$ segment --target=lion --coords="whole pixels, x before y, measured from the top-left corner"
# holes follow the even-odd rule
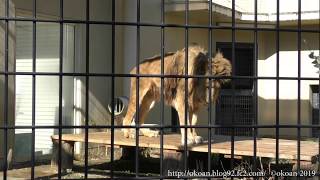
[[[197,45],[193,45],[188,48],[188,75],[201,75],[230,76],[232,69],[230,61],[224,58],[221,52],[217,52],[217,53],[211,62],[206,51],[201,47]],[[209,104],[209,82],[208,78],[200,78],[189,78],[187,81],[187,113],[188,125],[196,125],[199,110]],[[139,77],[139,125],[143,124],[148,113],[156,102],[160,101],[161,78],[157,77]],[[164,92],[164,100],[166,104],[175,108],[178,114],[180,126],[185,126],[185,78],[181,76],[179,77],[168,77],[164,78],[164,84],[163,88]],[[186,50],[182,49],[174,53],[166,53],[164,56],[164,75],[185,75],[185,58]],[[136,112],[136,83],[137,79],[133,76],[131,79],[131,87],[127,113],[126,114],[123,120],[123,126],[129,126],[134,123],[133,119]],[[161,56],[157,56],[144,60],[139,66],[139,74],[161,74]],[[230,80],[220,78],[211,80],[211,102],[215,102],[218,96],[222,84],[227,82]],[[202,143],[202,137],[197,135],[195,128],[187,128],[187,145]],[[134,130],[124,128],[122,130],[126,138],[135,138]],[[149,137],[156,136],[160,133],[157,131],[149,131],[143,130],[141,134]],[[180,127],[181,135],[181,144],[184,145],[185,140],[185,129]],[[132,74],[136,74],[136,66],[129,72]],[[211,68],[212,73],[209,72]]]

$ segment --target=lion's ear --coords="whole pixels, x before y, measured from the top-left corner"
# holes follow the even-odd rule
[[[217,62],[221,60],[222,59],[224,59],[223,53],[221,52],[220,51],[219,49],[215,56],[213,60],[213,62]]]

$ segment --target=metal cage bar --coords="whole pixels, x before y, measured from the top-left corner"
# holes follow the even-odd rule
[[[319,74],[318,78],[319,76],[318,83],[319,83],[318,88],[318,101],[320,104],[320,72]],[[318,132],[317,136],[318,134],[318,154],[320,154],[320,135]],[[318,45],[319,57],[320,55],[320,32],[318,35]],[[320,12],[319,10],[318,17],[318,28],[320,31]],[[319,174],[320,170],[320,166],[319,165],[317,169],[318,171],[317,176],[318,174],[318,180],[320,180],[320,176]],[[320,110],[318,112],[318,122],[320,122]],[[320,3],[318,8],[319,8],[320,11]],[[320,66],[319,68],[319,73],[320,71]],[[320,106],[318,107],[320,108]]]
[[[276,78],[277,76],[276,83],[276,165],[280,164],[279,163],[279,126],[280,122],[279,117],[279,68],[280,64],[279,60],[280,42],[279,38],[280,32],[279,33],[280,23],[280,5],[279,1],[281,0],[277,0],[277,13],[276,32]]]
[[[62,154],[62,130],[62,112],[63,90],[63,77],[61,74],[63,71],[63,52],[64,45],[63,47],[64,41],[64,33],[63,31],[64,25],[63,21],[64,15],[63,11],[64,7],[64,1],[62,0],[60,0],[60,20],[61,20],[59,29],[60,31],[59,54],[59,78],[59,118],[58,127],[59,125],[58,132],[59,137],[58,148],[58,179],[61,179],[62,169],[62,162],[61,158]]]
[[[189,31],[188,27],[185,27],[185,45],[184,43],[185,51],[185,62],[184,67],[185,65],[184,72],[185,70],[184,74],[186,75],[190,74],[188,72],[188,65],[189,57],[188,59],[189,51]],[[185,92],[184,101],[185,104],[184,109],[184,124],[187,125],[188,125],[189,118],[188,107],[188,77],[186,77],[184,78],[185,82],[184,87],[185,89],[184,94]],[[188,146],[187,148],[188,142],[188,128],[184,128],[184,169],[187,170],[188,168],[188,159],[187,161],[188,153]],[[189,22],[189,0],[185,0],[185,11],[184,15],[185,21],[185,25],[188,26]],[[182,118],[179,114],[179,119]],[[182,120],[179,121],[182,122]]]
[[[86,68],[85,72],[86,72],[85,80],[86,78],[85,85],[86,83],[85,88],[85,151],[84,155],[85,161],[85,167],[84,178],[87,179],[88,177],[88,154],[89,156],[88,148],[89,128],[89,95],[90,77],[88,74],[90,71],[90,66],[89,68],[90,62],[89,61],[90,55],[89,57],[90,50],[90,46],[89,48],[90,42],[90,25],[88,22],[90,19],[90,1],[88,0],[86,0],[86,24],[85,31],[86,29],[85,40],[85,53],[86,51],[85,58]]]
[[[210,73],[208,74],[212,75],[212,36],[212,32],[213,34],[212,28],[209,28],[209,32],[208,36],[209,38],[208,47],[209,65],[209,69]],[[211,154],[212,144],[211,146],[212,138],[212,128],[209,127],[208,130],[208,165],[207,169],[210,173],[211,169]],[[212,119],[212,104],[211,100],[212,92],[209,90],[208,93],[209,98],[208,113],[208,126],[210,126],[213,124]],[[208,4],[209,6],[208,10],[209,12],[209,26],[212,26],[213,22],[212,15],[212,1],[210,0]],[[212,80],[213,79],[209,78],[209,88],[210,90],[212,87]]]
[[[7,19],[5,22],[5,74],[6,72],[4,79],[4,116],[3,114],[4,122],[4,139],[3,152],[4,156],[3,167],[3,179],[6,180],[7,178],[8,160],[7,161],[8,151],[8,128],[7,128],[9,123],[8,120],[8,74],[7,74],[9,67],[8,69],[9,63],[9,22]],[[5,16],[8,17],[9,17],[9,0],[6,0],[5,3]]]
[[[63,20],[64,23],[83,24],[89,23],[90,24],[111,25],[113,24],[119,26],[138,26],[143,27],[141,26],[152,27],[167,27],[180,28],[185,29],[186,27],[190,29],[192,28],[205,29],[212,28],[210,29],[228,30],[232,29],[231,27],[227,26],[223,26],[213,25],[211,26],[199,25],[188,24],[190,25],[174,24],[163,24],[163,25],[155,23],[147,23],[143,22],[137,23],[138,22],[117,21],[114,22],[110,21],[99,21],[91,20],[87,21],[83,20],[79,20],[67,19],[67,18]],[[32,18],[10,17],[8,18],[4,17],[0,17],[0,20],[19,21],[32,21],[43,22],[60,23],[61,20],[52,20],[37,18]],[[298,32],[299,30],[298,29],[282,28],[278,28],[279,32]],[[233,29],[238,30],[244,30],[253,31],[256,29],[253,27],[234,27]],[[268,31],[272,32],[277,31],[277,29],[269,28],[265,28],[259,27],[255,30],[260,31]],[[319,33],[320,31],[320,30],[306,29],[301,29],[302,32],[315,33]]]
[[[235,26],[235,1],[237,0],[232,0],[232,37],[232,46],[231,51],[232,67],[234,68],[236,63],[235,62],[235,50],[236,32],[234,28]],[[233,169],[234,169],[234,155],[235,139],[235,128],[231,128],[231,153],[230,168]],[[235,83],[232,79],[231,83],[232,93],[232,103],[231,107],[232,115],[232,124],[234,124],[235,120]],[[232,74],[233,75],[235,75],[235,71],[233,69]],[[234,178],[232,177],[231,177],[232,179]]]
[[[140,81],[139,77],[136,77],[136,107],[135,126],[136,145],[135,150],[135,176],[138,177],[139,177],[139,135],[140,121],[139,117],[140,101]],[[137,24],[136,29],[136,70],[136,74],[140,74],[140,25]],[[137,10],[136,19],[139,24],[140,21],[140,8],[141,4],[140,0],[136,0],[136,6]]]
[[[299,79],[301,76],[301,31],[299,31],[298,34],[298,42],[297,46],[298,54],[298,90],[297,95],[298,99],[297,104],[297,125],[300,125],[301,123],[301,80]],[[301,128],[297,127],[297,140],[298,138],[297,147],[297,171],[300,172],[300,161],[301,147],[300,149],[301,141]],[[301,0],[298,0],[298,29],[301,30]],[[300,179],[300,174],[298,174],[298,179]]]
[[[257,24],[258,18],[257,16],[258,12],[258,0],[255,0],[254,3],[254,29],[255,27],[254,34],[254,76],[258,76],[258,33],[256,29],[258,26],[258,22]],[[253,108],[254,113],[254,117],[253,124],[256,125],[258,124],[258,79],[255,79],[253,84],[254,96],[254,110]],[[257,171],[257,138],[258,130],[257,128],[253,128],[253,142],[254,140],[253,147],[253,151],[254,149],[253,156],[253,171]]]
[[[32,133],[31,152],[31,179],[34,179],[35,157],[35,135],[36,121],[35,117],[36,109],[36,85],[36,76],[34,73],[32,76]],[[36,72],[36,52],[37,54],[36,47],[37,47],[36,40],[36,29],[37,21],[33,21],[33,32],[32,30],[33,37],[32,42],[33,40],[32,48],[33,52],[32,53],[32,72]],[[37,2],[36,0],[33,0],[33,18],[36,18],[36,14]]]
[[[115,107],[115,103],[114,99],[115,95],[115,77],[112,77],[111,81],[111,151],[110,149],[111,153],[110,161],[112,165],[114,162],[114,129],[115,123],[114,125],[115,117],[114,109]],[[115,26],[116,25],[112,24],[112,53],[111,57],[112,61],[112,72],[110,73],[114,74],[115,72]],[[115,9],[116,11],[115,0],[112,0],[112,21],[115,21],[116,14]],[[114,178],[114,170],[113,166],[111,166],[111,170],[110,177],[111,179]]]
[[[280,77],[260,76],[236,76],[238,75],[225,77],[210,75],[175,75],[163,74],[165,75],[157,74],[126,74],[114,73],[116,74],[108,73],[71,73],[63,72],[65,73],[61,73],[62,76],[76,76],[83,77],[87,76],[94,77],[140,77],[150,78],[154,77],[161,78],[193,78],[216,79],[214,80],[223,79],[237,79],[242,80],[240,79],[265,80],[300,80],[318,80],[318,78],[312,77],[283,77],[285,76]],[[42,72],[8,72],[0,71],[0,75],[22,75],[49,76],[59,76],[60,74],[55,72],[50,73]]]
[[[194,125],[196,126],[188,125],[164,125],[163,127],[164,129],[177,128],[198,128],[202,129],[215,128],[255,128],[259,129],[266,128],[264,129],[274,128],[278,127],[279,129],[290,128],[297,129],[298,127],[301,128],[320,128],[320,125],[309,125],[303,124],[299,125],[285,124],[278,125],[278,126],[274,124],[270,124],[266,125],[210,125],[212,126],[204,125]],[[57,129],[60,127],[57,125],[40,125],[38,126],[9,126],[5,127],[1,126],[0,129],[29,129],[33,128],[42,129]],[[65,129],[79,129],[77,128],[84,129],[86,125],[77,125],[71,126],[73,125],[66,125],[62,127]],[[90,125],[90,129],[96,129],[107,128],[109,129],[113,127],[110,125]],[[159,128],[160,130],[161,126],[159,125],[155,126],[151,125],[144,125],[143,128]],[[132,128],[132,126],[121,126],[115,125],[114,127],[115,129],[128,128]]]
[[[163,139],[164,133],[164,128],[163,130],[164,122],[164,82],[164,78],[161,78],[160,97],[160,179],[162,179],[164,170],[163,166],[164,166],[163,162],[164,158],[163,146],[164,142],[164,137]],[[161,60],[161,75],[164,75],[165,71],[164,70],[164,60],[165,46],[164,41],[165,43],[165,36],[164,27],[161,27],[161,45],[160,43],[161,48],[160,52]],[[164,15],[165,8],[165,4],[164,0],[161,0],[161,24],[164,24],[165,22],[165,13]]]
[[[278,126],[274,124],[269,124],[267,125],[210,125],[212,126],[204,125],[194,125],[196,126],[188,125],[164,125],[163,127],[164,129],[177,128],[198,128],[202,129],[215,128],[255,128],[260,129],[264,128],[265,129],[274,128],[278,127],[279,129],[290,128],[288,129],[294,128],[292,129],[303,128],[320,128],[320,125],[303,125],[305,124],[298,125],[286,124],[282,124]],[[5,127],[1,126],[0,129],[29,129],[33,128],[42,129],[57,129],[60,127],[57,125],[40,125],[38,126],[9,126]],[[66,125],[62,127],[65,129],[84,129],[86,125],[76,125],[74,126],[70,125]],[[96,129],[107,128],[109,129],[113,127],[110,125],[90,125],[90,129]],[[143,128],[159,128],[160,130],[161,126],[159,125],[155,126],[151,125],[144,125]],[[128,128],[132,128],[132,126],[121,126],[115,125],[114,127],[115,129]]]

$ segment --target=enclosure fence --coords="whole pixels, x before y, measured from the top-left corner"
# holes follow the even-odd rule
[[[301,20],[301,6],[302,0],[298,0],[298,24],[297,29],[285,28],[280,28],[280,0],[277,0],[276,27],[274,29],[258,27],[258,0],[254,0],[254,20],[253,27],[240,27],[236,26],[236,0],[232,0],[232,19],[231,26],[224,26],[213,24],[213,1],[207,1],[208,5],[208,25],[197,25],[189,24],[190,16],[189,0],[185,0],[184,24],[168,24],[165,20],[165,0],[161,0],[161,23],[149,23],[141,22],[140,9],[141,4],[140,0],[136,0],[136,7],[137,13],[135,22],[130,22],[116,21],[116,0],[112,0],[112,17],[111,21],[96,21],[90,19],[90,5],[89,0],[86,0],[86,16],[85,20],[76,19],[76,20],[64,18],[64,6],[63,0],[60,0],[60,16],[58,20],[48,20],[37,17],[37,1],[33,0],[33,13],[31,18],[11,17],[9,14],[9,0],[5,0],[5,16],[0,17],[0,20],[5,22],[5,68],[0,74],[4,76],[4,94],[2,95],[4,103],[4,125],[0,127],[4,132],[3,145],[4,157],[8,155],[8,131],[18,129],[32,129],[31,179],[35,179],[35,131],[38,129],[57,129],[59,133],[59,141],[58,178],[60,179],[62,175],[61,161],[62,129],[85,129],[85,166],[84,178],[88,178],[88,147],[89,129],[95,129],[106,128],[111,130],[111,165],[115,160],[114,153],[115,145],[114,134],[116,129],[127,128],[132,128],[132,126],[126,126],[116,125],[114,121],[115,117],[114,111],[115,97],[115,78],[121,77],[125,78],[132,77],[136,78],[136,98],[139,99],[139,78],[157,77],[161,79],[161,96],[160,105],[161,109],[160,124],[156,126],[152,126],[144,125],[143,128],[153,128],[155,127],[160,129],[160,175],[155,177],[144,177],[139,175],[139,130],[141,127],[139,124],[139,101],[136,101],[135,127],[136,133],[135,160],[135,177],[129,177],[132,179],[159,179],[174,178],[163,174],[164,140],[163,138],[165,129],[177,128],[184,128],[186,135],[184,141],[184,168],[188,169],[187,155],[188,150],[187,141],[187,128],[193,128],[208,129],[207,139],[210,143],[212,139],[212,129],[218,129],[225,128],[229,130],[231,139],[231,169],[234,168],[234,161],[235,157],[234,152],[236,129],[244,129],[252,131],[248,134],[253,137],[253,171],[256,171],[258,167],[257,152],[257,134],[259,129],[268,128],[276,129],[276,164],[279,165],[279,129],[284,128],[297,129],[297,169],[300,170],[300,153],[301,129],[320,128],[320,125],[303,125],[301,122],[301,81],[306,80],[315,80],[320,82],[320,78],[305,77],[301,77],[301,36],[302,32],[320,34],[320,22],[318,30],[302,29]],[[252,31],[254,34],[254,76],[237,76],[233,70],[231,77],[220,77],[212,75],[188,75],[188,51],[185,51],[185,66],[186,70],[184,75],[165,75],[164,70],[165,42],[165,29],[171,27],[183,29],[185,34],[184,46],[187,50],[189,46],[189,31],[194,28],[203,29],[207,29],[209,38],[208,49],[208,58],[211,60],[213,56],[213,30],[230,30],[232,33],[231,44],[232,42],[232,66],[235,67],[236,31],[241,30]],[[186,82],[192,78],[208,78],[210,82],[217,79],[231,79],[231,86],[232,92],[229,98],[231,106],[231,117],[232,121],[231,125],[224,125],[214,124],[212,110],[213,106],[210,99],[208,111],[208,121],[207,125],[188,125],[187,113],[185,113],[185,125],[181,126],[177,125],[165,125],[164,120],[164,80],[167,78],[184,78]],[[32,126],[10,126],[8,118],[8,77],[18,75],[32,76]],[[21,21],[32,22],[33,26],[32,60],[32,72],[14,72],[9,70],[8,58],[9,46],[8,42],[9,30],[9,23],[13,21]],[[56,23],[60,25],[60,63],[59,72],[36,72],[36,36],[37,24],[42,22]],[[36,79],[39,76],[52,76],[59,77],[59,124],[51,126],[36,125],[35,121]],[[72,72],[63,72],[63,41],[64,33],[63,28],[66,23],[82,24],[86,26],[86,38],[85,42],[86,48],[86,69],[84,73]],[[63,103],[62,98],[63,79],[66,77],[73,77],[76,76],[86,78],[85,85],[85,121],[84,125],[75,126],[69,125],[63,125],[62,120]],[[89,71],[90,62],[89,57],[90,52],[89,48],[90,44],[89,42],[90,24],[109,25],[112,27],[112,54],[111,73],[93,73]],[[111,78],[111,121],[111,125],[89,125],[89,97],[90,77],[107,77]],[[115,54],[116,49],[115,42],[116,26],[129,26],[136,27],[136,65],[137,69],[136,74],[116,73],[115,66],[116,61]],[[140,45],[141,27],[157,27],[161,29],[161,42],[159,42],[161,55],[161,74],[140,74],[139,63],[140,65]],[[267,76],[259,77],[257,72],[258,52],[258,31],[276,32],[276,76]],[[258,97],[257,92],[258,84],[258,80],[276,80],[276,124],[262,125],[258,124]],[[292,32],[297,33],[298,71],[298,77],[282,77],[279,70],[280,52],[280,32]],[[252,80],[254,92],[252,101],[253,101],[252,123],[247,125],[237,125],[234,123],[236,118],[235,110],[236,92],[234,81],[240,81],[242,80]],[[297,108],[295,112],[297,116],[296,124],[292,125],[280,123],[279,109],[279,88],[281,80],[295,80],[298,82],[297,91]],[[208,171],[212,171],[211,162],[211,143],[208,144],[208,167],[206,167]],[[7,159],[4,158],[3,167],[3,178],[7,180]],[[128,179],[128,177],[116,177],[114,173],[114,167],[111,166],[110,177],[117,179]],[[188,102],[188,86],[185,82],[185,101]],[[199,177],[194,176],[182,178],[212,178],[210,177]],[[188,112],[188,106],[185,102],[185,112]],[[211,91],[209,91],[209,97],[211,97]],[[212,88],[209,82],[209,88]],[[212,69],[210,65],[210,73]]]

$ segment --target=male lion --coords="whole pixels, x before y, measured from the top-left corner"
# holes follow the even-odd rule
[[[195,125],[197,121],[197,113],[199,109],[207,105],[209,101],[208,91],[209,81],[207,78],[189,78],[187,82],[188,84],[187,106],[188,114],[188,124]],[[161,79],[158,77],[141,77],[139,81],[139,124],[143,124],[147,114],[156,102],[160,100],[160,93]],[[178,113],[180,125],[181,126],[185,125],[185,78],[181,77],[170,78],[164,78],[164,99],[166,104],[175,108]],[[205,50],[199,46],[193,45],[188,48],[188,75],[210,75],[210,61]],[[164,75],[185,75],[185,48],[174,53],[167,53],[164,57]],[[212,60],[211,62],[212,75],[221,76],[230,76],[232,68],[230,62],[224,58],[222,54],[219,51]],[[136,77],[131,77],[131,87],[130,98],[127,113],[123,121],[123,125],[131,125],[136,111]],[[143,61],[139,66],[140,70],[139,74],[161,74],[161,57],[157,56]],[[217,79],[212,80],[211,99],[213,103],[217,98],[221,84],[227,82],[227,79]],[[197,135],[195,128],[187,128],[187,143],[188,145],[196,143],[197,144],[202,142],[202,137]],[[132,130],[125,128],[123,130],[125,137],[135,138],[135,134]],[[146,136],[155,136],[159,133],[149,133],[153,131],[141,131],[142,134]],[[180,128],[181,134],[181,143],[184,144],[185,132],[184,128]],[[136,74],[136,68],[132,68],[131,74]]]

